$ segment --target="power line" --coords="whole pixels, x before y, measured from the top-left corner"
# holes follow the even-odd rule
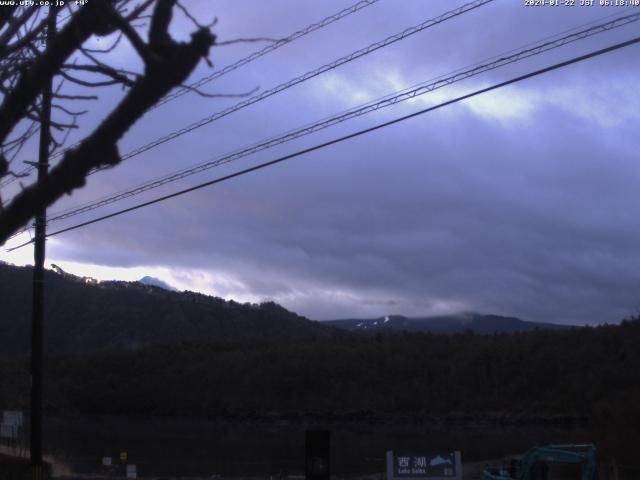
[[[53,232],[46,236],[49,237],[61,234],[111,218],[176,197],[274,165],[327,147],[407,120],[427,113],[518,82],[546,73],[601,55],[635,44],[640,42],[640,36],[632,39],[601,49],[540,69],[510,79],[475,91],[401,117],[313,146],[240,171],[211,180],[131,207]],[[12,251],[33,243],[32,240],[7,250]]]
[[[270,89],[260,93],[193,123],[128,152],[121,156],[121,160],[126,160],[167,142],[222,118],[241,109],[256,103],[328,71],[336,68],[359,58],[424,30],[470,11],[495,0],[476,0],[444,13],[372,44],[315,69],[293,78]],[[103,169],[97,169],[89,173],[90,175]],[[53,157],[61,156],[65,152],[60,152]]]
[[[552,41],[542,43],[493,60],[486,63],[478,64],[466,70],[459,70],[448,76],[442,76],[435,80],[420,84],[416,88],[407,89],[385,97],[378,101],[368,103],[342,113],[285,133],[281,135],[199,164],[102,198],[50,215],[49,222],[63,220],[142,193],[164,185],[273,147],[343,122],[405,101],[485,72],[499,68],[597,34],[640,20],[640,13],[623,17],[570,34]]]
[[[381,0],[361,0],[355,4],[293,33],[288,36],[273,43],[244,57],[237,61],[218,70],[186,87],[184,87],[171,94],[166,96],[148,110],[149,111],[181,96],[243,66],[248,64],[267,54],[311,33],[321,29],[337,21],[376,3]],[[17,179],[14,177],[6,180],[0,184],[0,188],[10,184]],[[21,171],[18,175],[22,176],[29,173],[35,168],[30,166]],[[60,23],[71,17],[74,13],[70,13],[65,17],[60,19]],[[77,143],[65,149],[65,151],[77,146],[80,142]],[[63,152],[51,156],[54,158],[60,156]]]
[[[261,49],[256,51],[245,57],[219,70],[212,73],[189,85],[178,90],[171,94],[166,96],[150,109],[154,109],[212,81],[253,61],[267,54],[315,31],[325,27],[341,19],[373,4],[380,0],[363,0],[351,6],[297,31],[282,39]]]
[[[121,156],[121,160],[126,160],[211,123],[237,111],[263,100],[328,71],[355,60],[372,52],[406,38],[414,34],[458,16],[495,0],[475,0],[402,31],[322,66],[290,80],[211,115],[200,120],[139,147]],[[62,155],[68,150],[79,144],[78,142],[67,149],[54,154],[51,158],[56,158]],[[13,177],[0,184],[0,188],[14,182]],[[106,168],[100,168],[92,171],[87,175],[91,175]],[[19,174],[30,172],[29,167]]]
[[[529,47],[536,48],[540,48],[540,43],[553,39],[558,42],[571,37],[583,36],[574,39],[578,40],[599,33],[619,27],[638,20],[638,16],[634,15],[624,16],[619,17],[611,22],[604,23],[581,31],[576,31],[581,28],[593,25],[604,20],[619,15],[614,13],[599,18],[576,26],[553,35],[545,37],[537,41],[526,44],[518,48],[507,51],[500,54],[461,68],[449,73],[418,84],[401,91],[406,92],[415,87],[424,86],[426,83],[441,79],[486,63],[497,60],[504,59],[504,57]],[[104,201],[108,204],[119,200],[121,196],[128,197],[131,192],[133,194],[142,193],[139,189],[148,190],[147,186],[161,182],[161,184],[169,183],[175,175],[179,175],[184,172],[188,175],[191,170],[199,169],[192,173],[198,173],[208,168],[213,168],[218,161],[224,160],[229,156],[216,160],[211,160],[187,169],[176,172],[157,178],[126,190],[122,190],[113,194],[61,211],[54,215],[56,221],[58,215],[70,212]],[[297,130],[292,130],[283,135],[260,142],[251,147],[246,147],[229,155],[238,155],[248,149],[257,147],[268,142],[273,142]],[[332,118],[327,116],[325,119],[315,124],[310,124],[303,128],[311,127]],[[388,98],[391,95],[386,95],[375,100],[371,103]],[[634,10],[634,8],[629,8],[622,11],[624,13]],[[560,36],[569,32],[576,32],[561,38]],[[19,234],[26,230],[28,227],[14,234],[14,236]],[[347,113],[355,109],[351,109],[341,113]],[[361,108],[367,104],[355,108]],[[563,44],[569,43],[568,41]]]
[[[640,14],[623,16],[547,42],[543,41],[562,34],[613,16],[609,15],[602,18],[543,39],[541,44],[529,43],[526,48],[519,51],[515,49],[491,58],[485,63],[480,62],[470,67],[464,67],[453,72],[404,90],[381,99],[309,125],[305,126],[232,153],[159,178],[109,196],[70,208],[52,215],[49,222],[58,221],[102,207],[186,177],[230,162],[300,137],[307,135],[349,119],[404,101],[467,78],[550,50],[584,38],[620,27],[639,20]],[[25,227],[15,233],[11,238],[20,234],[30,228]]]
[[[423,22],[354,52],[290,80],[211,115],[200,120],[139,147],[121,156],[122,161],[126,160],[213,122],[239,110],[263,100],[328,71],[336,68],[403,39],[491,2],[495,0],[474,0],[459,7],[427,20]],[[89,172],[89,176],[106,168],[99,168]],[[0,188],[15,180],[10,179],[0,184]],[[53,155],[53,159],[63,154],[66,150]]]
[[[355,60],[368,54],[406,38],[410,36],[491,2],[495,0],[475,0],[402,31],[322,66],[298,76],[229,107],[166,135],[126,153],[121,158],[125,160],[133,157],[222,118],[243,108],[247,107],[331,70]]]

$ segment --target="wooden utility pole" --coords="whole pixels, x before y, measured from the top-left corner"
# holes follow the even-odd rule
[[[42,443],[43,423],[42,419],[43,373],[43,324],[44,302],[44,270],[46,227],[46,208],[42,208],[36,213],[35,221],[34,261],[32,307],[31,364],[30,452],[32,480],[43,480]],[[50,128],[52,95],[52,80],[48,81],[42,92],[39,146],[39,156],[37,164],[38,176],[37,182],[43,182],[48,174],[49,149],[51,144]],[[56,22],[55,7],[51,6],[47,26],[47,49],[55,36]]]

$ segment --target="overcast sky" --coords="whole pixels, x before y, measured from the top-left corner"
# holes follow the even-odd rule
[[[76,275],[135,280],[150,274],[180,289],[195,290],[243,302],[271,300],[312,319],[382,316],[388,314],[415,316],[473,311],[517,316],[526,320],[572,323],[616,322],[640,312],[640,227],[637,210],[640,181],[640,46],[636,45],[541,76],[187,195],[49,239],[47,260]],[[129,160],[112,170],[91,176],[87,186],[48,210],[56,212],[223,154],[408,87],[607,16],[611,19],[637,10],[620,7],[526,7],[523,0],[497,0],[301,84]],[[296,41],[203,87],[207,92],[236,93],[269,88],[465,3],[451,0],[383,0]],[[114,205],[50,225],[55,230],[337,137],[495,83],[639,35],[640,21],[533,58],[474,77],[413,100],[337,125],[321,132],[199,174]],[[220,41],[244,37],[283,37],[355,3],[356,0],[184,1],[203,23],[218,17],[214,30]],[[235,103],[239,99],[206,99],[190,93],[147,114],[119,145],[122,153]],[[90,130],[122,95],[121,89],[105,89],[71,142]],[[213,69],[221,68],[265,45],[256,43],[212,48]],[[136,54],[125,44],[112,55],[116,65],[137,66]],[[18,264],[31,263],[32,252],[27,248],[0,255],[0,259]],[[194,26],[176,15],[173,34],[185,39]],[[192,82],[213,71],[204,64],[191,77]]]

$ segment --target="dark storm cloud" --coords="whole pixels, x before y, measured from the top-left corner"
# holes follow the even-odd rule
[[[637,158],[638,92],[637,47],[536,79],[232,181],[59,237],[49,250],[51,258],[113,266],[167,266],[184,285],[210,283],[217,294],[256,300],[271,298],[313,319],[394,313],[413,315],[471,310],[514,315],[533,320],[587,323],[618,320],[638,311],[637,291],[640,280],[639,228],[633,210],[640,174]],[[322,117],[370,99],[614,12],[609,9],[527,9],[518,1],[498,1],[210,125],[91,180],[89,188],[58,207],[130,185]],[[207,88],[219,91],[243,91],[257,85],[266,88],[453,7],[452,2],[384,1],[255,63]],[[217,13],[208,2],[194,2],[194,7],[220,16],[220,39],[236,36],[281,36],[348,5],[341,2],[314,3],[260,2],[252,9],[234,7],[230,2],[216,2]],[[151,113],[123,142],[123,151],[232,103],[186,96]],[[637,29],[637,25],[543,57],[471,80],[431,95],[442,100],[619,39]],[[422,107],[427,99],[366,117],[256,157],[261,161]],[[247,160],[183,182],[192,184],[252,163]],[[220,51],[219,66],[256,46]]]

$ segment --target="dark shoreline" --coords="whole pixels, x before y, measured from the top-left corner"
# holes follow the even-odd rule
[[[397,427],[404,426],[474,428],[479,427],[537,427],[542,426],[555,427],[579,427],[594,426],[592,418],[587,415],[566,413],[562,414],[540,414],[524,412],[491,412],[475,414],[459,412],[444,414],[410,413],[402,414],[366,411],[284,413],[277,412],[263,413],[254,412],[230,414],[222,416],[206,416],[202,417],[134,414],[126,415],[114,415],[109,413],[59,412],[48,412],[48,416],[59,418],[124,418],[132,420],[146,420],[198,422],[202,421],[231,426],[235,425],[242,426],[258,425],[271,426],[312,426],[317,427],[328,426],[356,426]]]
[[[636,465],[638,434],[621,430],[611,424],[605,431],[588,424],[588,417],[572,414],[567,415],[495,412],[472,415],[461,412],[452,412],[446,415],[408,414],[401,415],[381,414],[365,411],[347,411],[329,414],[315,412],[303,413],[239,414],[205,418],[156,416],[86,415],[45,415],[46,448],[61,467],[68,466],[68,478],[89,478],[101,472],[101,458],[105,456],[117,457],[119,452],[127,451],[142,478],[207,478],[214,474],[235,478],[255,478],[266,475],[276,476],[282,468],[293,475],[304,467],[304,441],[306,429],[330,430],[335,470],[341,477],[371,475],[384,469],[384,453],[390,449],[457,449],[463,452],[463,462],[473,463],[521,453],[534,446],[552,443],[596,443],[601,461],[615,459],[622,465]],[[65,470],[57,469],[63,477]]]
[[[239,424],[248,423],[286,425],[333,425],[337,424],[350,425],[400,426],[404,425],[446,427],[476,427],[485,426],[489,427],[510,426],[559,426],[563,427],[574,426],[586,426],[590,424],[590,419],[587,415],[571,414],[556,414],[546,415],[523,413],[497,413],[477,414],[455,413],[442,415],[420,414],[389,414],[368,412],[321,413],[279,414],[242,414],[208,418],[207,420],[231,424],[235,423]]]

